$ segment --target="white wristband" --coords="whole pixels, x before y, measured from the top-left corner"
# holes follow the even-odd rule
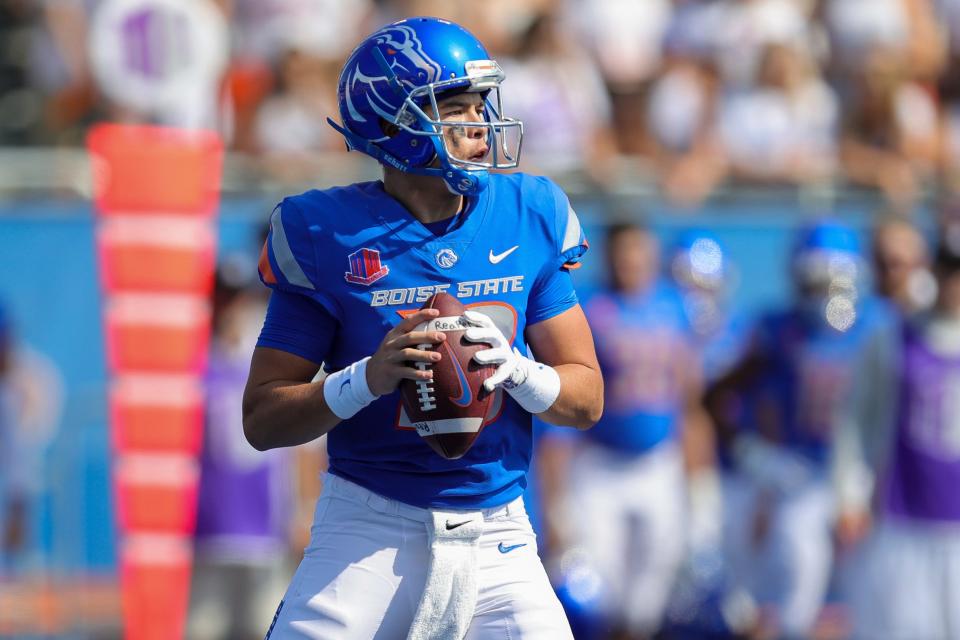
[[[522,360],[511,376],[503,385],[504,389],[527,411],[533,414],[538,414],[548,410],[554,403],[559,395],[561,387],[560,376],[554,368],[525,357],[521,355]]]
[[[366,378],[366,366],[371,357],[368,356],[339,371],[332,373],[325,378],[323,385],[323,391],[326,402],[331,411],[342,420],[350,418],[379,397],[371,392],[368,386]]]

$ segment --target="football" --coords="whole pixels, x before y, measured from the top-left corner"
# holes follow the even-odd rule
[[[441,292],[430,297],[421,308],[437,308],[440,312],[439,316],[417,327],[417,331],[443,331],[447,339],[438,345],[426,344],[418,345],[419,349],[441,352],[441,360],[431,363],[418,362],[414,365],[421,370],[433,369],[433,381],[402,380],[400,387],[402,402],[407,415],[421,437],[441,456],[448,459],[458,459],[468,451],[478,436],[494,395],[483,390],[482,382],[497,370],[494,365],[481,365],[473,360],[474,353],[489,348],[487,343],[466,341],[464,334],[468,326],[463,315],[465,307],[458,299],[449,294]]]

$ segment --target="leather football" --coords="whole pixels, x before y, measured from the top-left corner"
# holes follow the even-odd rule
[[[408,417],[420,436],[441,456],[448,459],[456,459],[465,455],[478,436],[494,395],[485,391],[482,382],[496,371],[495,365],[481,365],[472,359],[476,352],[490,347],[488,343],[466,341],[464,334],[468,326],[463,315],[465,307],[458,299],[449,294],[441,292],[430,297],[421,308],[437,308],[440,312],[439,316],[417,327],[416,331],[443,331],[447,339],[438,345],[428,344],[418,345],[418,349],[441,352],[441,360],[430,363],[415,362],[414,367],[423,370],[433,369],[433,381],[401,380],[400,389],[403,406]]]

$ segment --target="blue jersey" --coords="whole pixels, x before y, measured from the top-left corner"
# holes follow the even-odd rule
[[[614,292],[603,292],[590,297],[584,306],[593,334],[605,382],[604,414],[599,423],[583,435],[594,441],[625,453],[641,453],[675,435],[685,404],[684,378],[697,363],[687,317],[678,291],[666,282],[658,282],[648,291],[638,295],[625,295]]]
[[[261,280],[278,291],[303,295],[321,306],[335,323],[335,339],[316,342],[329,345],[325,353],[311,356],[331,373],[373,353],[387,332],[406,314],[417,310],[434,293],[444,291],[459,298],[468,308],[487,314],[522,353],[527,351],[523,337],[526,327],[561,313],[578,303],[565,269],[576,266],[587,246],[578,220],[562,191],[548,179],[518,174],[491,175],[489,187],[471,200],[442,236],[417,221],[378,181],[308,193],[285,199],[272,215],[270,232],[261,261]],[[506,395],[499,391],[478,438],[463,458],[450,461],[439,456],[420,438],[403,410],[398,391],[378,399],[329,433],[328,446],[331,472],[385,496],[421,507],[482,508],[504,504],[522,494],[531,453],[531,416]]]
[[[875,299],[869,299],[858,306],[856,321],[845,331],[838,331],[819,321],[811,320],[802,312],[796,309],[774,313],[762,318],[757,331],[755,348],[759,350],[767,365],[752,402],[756,426],[769,438],[787,445],[815,462],[822,463],[826,461],[836,419],[844,403],[850,402],[859,355],[875,332],[888,325],[895,318],[886,303]]]

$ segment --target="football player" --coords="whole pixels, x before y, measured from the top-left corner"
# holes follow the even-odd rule
[[[440,19],[417,17],[390,24],[364,39],[346,61],[338,85],[341,123],[331,122],[353,148],[381,162],[384,179],[288,197],[275,209],[261,261],[261,278],[273,291],[244,397],[244,427],[248,440],[259,449],[298,445],[328,433],[329,471],[316,509],[310,542],[271,627],[271,638],[570,638],[571,632],[537,555],[537,544],[520,498],[531,453],[531,414],[553,423],[589,428],[602,411],[602,382],[589,329],[569,277],[587,247],[578,219],[562,191],[548,179],[490,170],[517,167],[523,125],[502,115],[500,89],[505,74],[477,39],[460,26]],[[444,334],[416,328],[438,312],[419,309],[429,296],[442,290],[468,306],[468,340],[494,345],[474,357],[498,368],[483,384],[498,397],[474,446],[459,460],[441,458],[421,439],[406,418],[397,389],[401,380],[429,380],[432,373],[414,365],[440,358],[421,346],[443,342]],[[329,374],[322,383],[311,382],[321,363]]]
[[[862,565],[853,586],[855,638],[909,640],[917,638],[943,639],[960,637],[960,608],[956,589],[960,557],[960,418],[960,258],[960,226],[955,222],[945,225],[932,267],[939,290],[932,310],[910,317],[863,356],[856,386],[856,401],[837,441],[836,466],[841,511],[846,521],[862,523],[859,532],[871,531],[863,548]]]
[[[608,229],[606,250],[611,284],[587,299],[584,308],[597,341],[597,350],[605,380],[605,412],[597,426],[576,439],[567,471],[554,474],[554,479],[565,484],[561,490],[545,487],[546,496],[566,494],[568,502],[562,532],[551,535],[565,545],[559,565],[581,564],[577,571],[595,575],[604,596],[596,601],[606,625],[625,637],[648,637],[659,630],[668,598],[685,551],[684,462],[680,442],[683,432],[705,425],[700,404],[700,366],[679,292],[660,275],[658,239],[648,230],[632,223],[618,223]],[[571,439],[558,433],[545,434],[544,448],[557,449]]]
[[[838,416],[850,400],[857,357],[893,316],[883,303],[862,296],[863,261],[855,231],[839,221],[823,220],[800,229],[791,260],[791,273],[796,290],[792,305],[762,317],[743,361],[709,389],[707,404],[739,468],[750,478],[756,498],[749,499],[753,515],[739,518],[746,526],[739,537],[752,542],[760,551],[748,550],[752,566],[765,566],[767,573],[754,581],[758,599],[773,607],[777,637],[810,638],[826,597],[833,569],[833,528],[836,507],[830,479],[830,458]],[[729,410],[739,403],[751,406],[748,417]],[[745,423],[754,424],[753,429],[743,429]]]
[[[717,450],[716,438],[712,428],[689,432],[684,440],[688,471],[688,548],[687,557],[667,612],[671,633],[746,635],[757,622],[756,610],[749,593],[738,581],[727,561],[740,556],[729,551],[724,529],[735,531],[743,513],[737,508],[747,482],[729,463],[727,452]],[[728,251],[715,234],[701,227],[683,230],[675,241],[667,261],[668,275],[679,288],[692,331],[694,345],[703,362],[704,378],[707,384],[717,380],[740,360],[747,346],[749,334],[748,314],[735,310],[730,301],[736,278]]]

